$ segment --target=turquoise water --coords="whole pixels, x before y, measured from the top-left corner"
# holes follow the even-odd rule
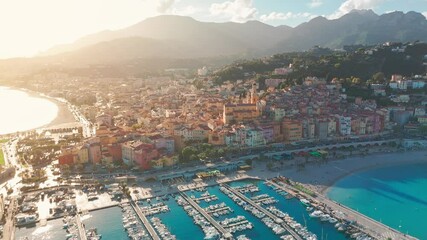
[[[297,198],[286,199],[275,191],[261,182],[262,181],[243,181],[239,182],[233,182],[228,185],[233,187],[248,183],[252,183],[258,186],[261,191],[254,195],[266,194],[280,201],[272,205],[284,212],[286,212],[302,225],[306,225],[309,231],[317,235],[318,239],[322,239],[327,240],[327,239],[334,240],[348,239],[345,234],[339,232],[335,229],[333,224],[326,222],[322,222],[317,218],[313,218],[309,217],[309,212],[306,211],[306,206],[301,203]],[[251,197],[251,193],[247,193],[246,196]],[[274,237],[269,239],[278,239],[275,234]],[[268,229],[270,232],[272,231]]]
[[[347,239],[345,235],[335,230],[332,224],[323,222],[316,218],[310,218],[303,204],[297,199],[286,199],[269,187],[264,184],[260,181],[243,181],[230,183],[231,186],[236,186],[251,183],[255,184],[259,187],[260,191],[251,195],[247,194],[248,197],[263,194],[267,194],[280,201],[272,205],[277,208],[289,213],[295,220],[302,224],[307,226],[309,230],[317,235],[319,239],[323,239],[342,240]],[[219,186],[207,187],[209,193],[218,197],[218,200],[208,203],[201,201],[200,206],[204,208],[210,205],[223,202],[228,206],[234,210],[234,212],[215,218],[218,221],[241,215],[254,225],[254,228],[232,234],[234,237],[243,234],[252,239],[279,239],[279,237],[259,219],[254,216],[235,203],[226,195],[220,191]],[[122,224],[122,213],[120,207],[114,207],[91,212],[87,215],[81,217],[87,229],[94,227],[98,228],[98,233],[102,234],[102,239],[113,240],[124,240],[128,238]],[[171,233],[179,239],[203,239],[204,235],[201,229],[193,223],[193,219],[187,215],[183,208],[177,204],[172,196],[166,201],[162,201],[169,206],[170,211],[165,213],[156,214],[167,227]],[[35,235],[34,231],[40,231],[41,229],[32,228],[24,231],[18,231],[18,236],[34,236],[34,239],[63,239],[66,233],[62,228],[61,220],[49,221],[50,228],[45,230],[43,235]],[[193,195],[199,197],[203,192],[191,191],[185,192],[189,196]],[[147,201],[142,201],[139,205],[147,205]],[[151,203],[155,203],[158,201],[152,198]]]
[[[220,191],[218,186],[208,188],[209,193],[218,196],[219,200],[209,203],[201,202],[199,205],[204,208],[210,205],[219,203],[224,202],[228,206],[234,210],[234,212],[220,217],[215,219],[221,221],[227,218],[235,217],[241,215],[243,216],[250,222],[255,226],[251,229],[243,231],[234,233],[233,236],[236,237],[239,235],[244,234],[251,239],[259,239],[263,238],[268,239],[279,239],[262,221],[243,209],[242,207],[238,205],[231,199],[226,195]]]
[[[202,230],[193,223],[193,219],[187,215],[183,208],[178,205],[175,200],[171,197],[166,201],[161,201],[168,205],[170,210],[169,212],[157,214],[153,216],[160,218],[163,224],[168,228],[171,233],[177,237],[177,239],[203,239],[204,237]],[[147,205],[147,201],[143,201],[140,205],[142,206]],[[153,199],[150,203],[157,203],[157,201]],[[149,219],[152,217],[148,217]]]
[[[427,211],[427,164],[410,164],[412,165],[397,166],[374,169],[357,173],[344,178],[339,181],[332,187],[328,193],[328,197],[387,225],[404,233],[407,233],[420,239],[427,239],[427,225],[426,221]]]
[[[260,192],[254,194],[257,195],[265,193],[279,200],[274,206],[290,214],[296,220],[302,224],[306,224],[310,231],[316,234],[319,239],[326,239],[342,240],[347,239],[345,235],[335,230],[332,224],[323,222],[315,218],[310,218],[303,204],[297,199],[286,199],[281,195],[277,193],[272,189],[265,185],[260,181],[242,181],[230,183],[231,186],[237,186],[249,183],[255,184],[260,188]],[[240,215],[244,216],[247,220],[253,223],[254,228],[232,234],[234,237],[243,234],[252,239],[280,239],[263,222],[233,202],[230,198],[220,191],[218,186],[213,187],[208,187],[207,190],[210,194],[218,196],[218,200],[208,203],[201,201],[199,205],[204,208],[210,205],[223,202],[234,210],[234,212],[215,218],[218,221],[233,217]],[[172,234],[176,235],[177,239],[203,239],[204,236],[202,230],[194,224],[192,218],[187,215],[181,206],[178,205],[173,198],[163,202],[167,203],[171,211],[166,213],[154,215],[160,218],[162,222],[166,225]],[[189,196],[199,197],[203,192],[191,191],[185,192]],[[139,204],[145,207],[148,202],[144,201]],[[156,199],[152,199],[150,203],[157,203]]]
[[[122,213],[120,207],[114,207],[90,212],[89,215],[91,217],[82,221],[85,225],[85,229],[89,229],[92,227],[97,227],[98,233],[102,235],[102,240],[127,240],[129,239],[126,232],[123,227],[122,220]]]

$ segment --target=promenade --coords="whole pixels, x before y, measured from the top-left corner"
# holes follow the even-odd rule
[[[359,227],[360,225],[360,230],[378,239],[408,240],[415,240],[416,238],[407,235],[399,232],[379,222],[360,213],[342,205],[335,202],[331,200],[319,193],[316,193],[316,197],[312,197],[304,193],[304,198],[309,199],[313,201],[318,203],[319,205],[323,205],[333,210],[343,213],[346,217],[346,219],[352,221],[356,222]],[[283,186],[267,180],[270,183],[276,187],[285,191],[287,191],[290,189],[294,192],[298,192],[302,193],[298,190],[289,185]]]
[[[191,205],[201,214],[220,232],[225,239],[232,239],[232,235],[229,231],[224,228],[216,221],[202,208],[184,193],[182,192],[180,192],[181,196]]]
[[[153,240],[160,240],[160,238],[154,228],[153,228],[148,220],[139,207],[133,200],[130,203],[134,210],[137,214],[140,219],[143,223]]]
[[[281,219],[276,216],[253,201],[238,191],[226,184],[222,185],[227,188],[229,190],[234,194],[257,209],[262,212],[267,216],[274,220],[276,223],[281,224],[281,226],[285,228],[296,240],[302,240],[302,238],[291,228]]]
[[[6,222],[4,226],[3,235],[3,239],[6,240],[14,240],[14,236],[15,228],[14,221],[13,216],[14,218],[14,212],[16,208],[17,204],[17,202],[15,198],[12,198],[9,206],[7,209]]]

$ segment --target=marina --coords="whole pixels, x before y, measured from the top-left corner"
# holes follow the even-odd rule
[[[282,188],[276,182],[247,179],[189,190],[140,200],[120,203],[119,207],[112,207],[76,215],[76,217],[63,217],[64,222],[60,226],[63,231],[61,238],[74,239],[160,239],[168,240],[181,239],[257,239],[261,238],[272,239],[287,239],[306,240],[329,239],[349,239],[366,240],[373,239],[338,216],[339,213],[325,211],[320,205],[298,195],[291,189]],[[106,225],[103,221],[112,221]],[[53,221],[48,221],[48,226]]]

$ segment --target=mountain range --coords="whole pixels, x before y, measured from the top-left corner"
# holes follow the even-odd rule
[[[338,19],[330,20],[323,17],[317,17],[293,28],[286,26],[272,26],[256,21],[251,21],[244,23],[219,23],[199,22],[190,17],[166,15],[150,18],[127,28],[115,31],[105,31],[84,37],[71,44],[53,47],[40,55],[43,56],[60,55],[62,59],[66,59],[73,62],[87,62],[92,63],[118,61],[137,58],[199,58],[229,56],[258,56],[281,52],[306,50],[316,46],[334,48],[341,48],[345,45],[352,45],[356,44],[369,45],[386,42],[427,41],[427,20],[421,13],[413,12],[404,13],[398,11],[380,15],[375,14],[372,10],[354,10]]]
[[[151,66],[166,67],[174,67],[178,63],[185,63],[184,59],[206,64],[206,61],[228,61],[239,58],[251,58],[285,52],[308,50],[314,46],[327,47],[334,49],[356,44],[371,45],[387,42],[401,42],[418,41],[427,42],[427,20],[423,14],[415,12],[394,12],[381,15],[377,15],[371,10],[354,10],[338,19],[329,20],[323,17],[317,17],[293,28],[286,26],[272,26],[256,21],[251,21],[244,23],[218,23],[200,22],[189,17],[166,15],[150,18],[127,28],[115,31],[104,31],[84,37],[71,44],[63,45],[54,47],[34,58],[24,58],[0,60],[0,72],[4,75],[10,72],[22,74],[22,72],[55,67],[83,67],[94,64],[120,64],[128,66],[143,67],[147,68]]]

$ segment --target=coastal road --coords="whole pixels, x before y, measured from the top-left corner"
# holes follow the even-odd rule
[[[257,209],[262,212],[267,216],[274,220],[276,223],[280,224],[297,240],[302,240],[302,238],[289,226],[281,219],[276,216],[253,201],[238,191],[226,184],[224,184],[224,188],[225,187],[237,196],[251,205]]]
[[[13,216],[14,218],[14,212],[16,208],[17,204],[17,202],[15,198],[12,198],[9,206],[7,209],[6,224],[5,222],[3,233],[3,239],[6,240],[12,240],[14,239],[14,235],[15,229],[14,221]]]
[[[321,194],[316,192],[316,197],[312,197],[308,195],[305,195],[305,198],[313,200],[320,203],[324,204],[328,207],[336,211],[339,211],[346,215],[346,220],[354,221],[358,223],[358,225],[362,226],[361,230],[379,239],[407,240],[416,240],[416,238],[407,235],[397,231],[381,223],[347,207],[346,207],[331,200]],[[268,181],[276,187],[285,191],[288,189],[271,181]],[[284,183],[289,188],[295,191],[300,192],[300,191]]]

